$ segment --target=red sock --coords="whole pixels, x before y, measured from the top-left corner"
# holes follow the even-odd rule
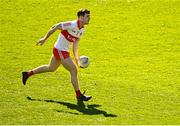
[[[76,93],[76,97],[80,97],[81,93],[80,90],[77,90]]]
[[[34,74],[32,70],[29,72],[28,71],[28,75],[29,77],[33,75]]]

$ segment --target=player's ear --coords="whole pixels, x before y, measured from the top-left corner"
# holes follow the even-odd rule
[[[79,19],[81,19],[85,16],[80,15],[82,16],[79,16]]]

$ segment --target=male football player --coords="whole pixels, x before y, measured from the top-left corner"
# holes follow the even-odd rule
[[[40,39],[37,43],[37,45],[43,45],[48,38],[57,30],[60,30],[61,32],[58,37],[57,41],[55,42],[53,50],[53,54],[48,65],[43,65],[38,67],[31,70],[22,72],[22,79],[24,86],[26,83],[27,79],[33,75],[46,72],[52,72],[54,71],[62,64],[63,67],[70,72],[71,82],[73,86],[76,93],[76,96],[77,100],[83,101],[87,101],[91,99],[93,97],[89,96],[85,96],[83,92],[83,94],[81,93],[78,81],[77,73],[77,69],[76,65],[79,66],[80,66],[78,53],[78,44],[81,37],[82,36],[85,29],[84,30],[84,25],[86,25],[89,23],[90,17],[90,11],[86,9],[80,9],[77,13],[78,19],[76,20],[64,22],[61,22],[51,27],[51,28],[44,37]],[[72,46],[73,52],[75,60],[75,63],[71,60],[69,51],[70,47],[71,44]]]

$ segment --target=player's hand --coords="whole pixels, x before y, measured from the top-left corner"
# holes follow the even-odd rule
[[[80,67],[80,63],[79,59],[75,59],[76,64],[79,68]]]
[[[45,41],[45,40],[46,39],[42,38],[35,44],[38,45],[43,45]]]
[[[77,65],[78,63],[78,67],[82,66],[81,65],[79,59]]]

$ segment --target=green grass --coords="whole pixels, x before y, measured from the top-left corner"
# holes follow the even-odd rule
[[[180,124],[180,25],[180,0],[50,0],[1,0],[0,3],[0,91],[0,124]],[[53,46],[59,32],[57,32],[41,47],[35,45],[36,41],[44,35],[52,25],[58,22],[76,19],[76,11],[80,8],[87,8],[91,10],[91,19],[90,23],[86,28],[86,32],[81,40],[79,50],[79,55],[88,55],[91,59],[91,63],[88,69],[79,69],[79,80],[82,91],[87,89],[87,93],[93,96],[92,100],[85,103],[85,107],[77,105],[73,89],[69,79],[69,73],[61,66],[55,73],[47,73],[36,75],[29,79],[26,86],[23,86],[21,82],[21,71],[28,70],[43,64],[47,64],[52,53]]]

